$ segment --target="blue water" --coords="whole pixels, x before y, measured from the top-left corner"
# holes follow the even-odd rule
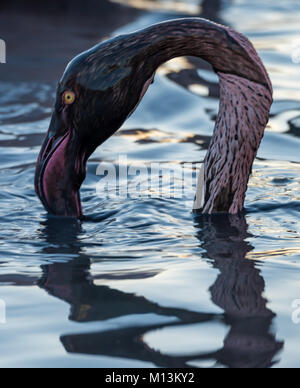
[[[153,198],[145,195],[125,198],[112,194],[108,198],[97,191],[100,177],[95,174],[100,162],[119,166],[119,156],[126,154],[131,167],[149,166],[153,162],[166,163],[176,169],[183,162],[190,163],[203,161],[218,107],[217,93],[208,91],[201,80],[206,77],[213,90],[217,90],[214,75],[205,68],[196,69],[193,60],[177,59],[163,66],[138,109],[119,132],[96,151],[88,165],[87,178],[82,188],[82,199],[87,219],[82,222],[48,216],[34,193],[33,180],[35,163],[44,134],[48,126],[55,93],[55,85],[64,66],[75,53],[91,46],[101,38],[134,30],[157,21],[187,15],[202,15],[198,1],[140,1],[119,1],[125,5],[117,22],[115,13],[108,13],[113,21],[98,31],[96,24],[80,23],[72,15],[65,20],[52,15],[7,10],[0,14],[0,25],[4,26],[1,38],[11,39],[10,27],[19,20],[19,34],[31,39],[27,48],[12,39],[7,64],[0,66],[0,298],[6,304],[6,323],[0,323],[0,367],[185,367],[299,367],[300,324],[296,324],[294,303],[300,296],[300,65],[292,61],[292,54],[300,44],[300,3],[295,0],[247,0],[223,1],[221,10],[210,14],[214,19],[230,25],[250,37],[263,59],[273,82],[275,99],[269,124],[254,167],[247,194],[245,214],[238,217],[216,216],[212,217],[194,216],[191,211],[195,188],[193,181],[182,198],[169,198],[166,186],[161,195]],[[183,88],[180,76],[185,68],[199,77]],[[5,309],[0,302],[0,321]]]

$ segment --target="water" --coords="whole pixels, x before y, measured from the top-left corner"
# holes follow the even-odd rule
[[[218,106],[216,81],[212,73],[198,62],[199,71],[195,70],[193,60],[176,60],[160,69],[153,84],[139,108],[118,134],[98,149],[89,163],[87,178],[82,189],[83,206],[88,218],[83,222],[47,216],[33,190],[34,166],[43,137],[48,125],[57,81],[65,63],[76,53],[90,46],[103,37],[133,30],[157,21],[181,16],[185,13],[202,15],[197,1],[184,2],[148,1],[131,1],[131,7],[119,8],[119,4],[102,2],[106,16],[102,26],[92,18],[87,22],[73,10],[65,9],[63,15],[55,9],[22,11],[4,7],[0,14],[1,33],[8,46],[8,64],[1,65],[0,126],[1,165],[0,170],[0,298],[6,303],[6,324],[0,323],[0,366],[75,367],[299,367],[299,332],[295,299],[299,301],[300,251],[299,232],[300,188],[300,66],[292,61],[292,55],[300,44],[300,6],[298,1],[225,1],[218,13],[205,7],[204,14],[230,25],[249,36],[257,47],[270,73],[275,88],[275,100],[269,125],[255,164],[247,195],[245,214],[238,217],[217,216],[211,217],[193,216],[191,212],[194,188],[190,187],[181,199],[168,198],[166,186],[162,198],[103,196],[95,194],[100,177],[95,174],[100,161],[119,167],[119,155],[125,154],[133,167],[149,166],[153,162],[167,163],[175,168],[181,163],[203,161]],[[190,69],[192,81],[186,82],[184,69]],[[12,23],[17,23],[18,30],[11,34]]]

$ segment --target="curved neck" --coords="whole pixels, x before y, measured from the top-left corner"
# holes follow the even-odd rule
[[[234,75],[220,73],[220,107],[213,135],[204,163],[203,186],[197,191],[198,203],[198,209],[202,209],[203,213],[225,212],[235,214],[243,210],[246,191],[254,160],[263,137],[265,128],[268,122],[270,107],[272,103],[272,99],[264,86]]]
[[[131,34],[121,36],[102,43],[74,58],[68,66],[59,84],[56,106],[47,136],[38,161],[36,172],[36,190],[44,205],[56,214],[73,215],[81,216],[79,190],[84,174],[84,170],[87,159],[94,149],[115,133],[138,105],[151,82],[154,74],[160,65],[173,58],[187,55],[200,57],[210,63],[220,78],[220,108],[214,132],[200,177],[196,200],[196,209],[206,213],[221,212],[237,213],[242,210],[249,177],[254,159],[266,126],[272,101],[272,86],[266,71],[252,44],[242,35],[226,27],[198,18],[188,18],[161,23]],[[79,97],[64,117],[61,111],[61,94],[68,89],[75,90]]]
[[[198,18],[188,18],[159,24],[129,36],[129,41],[133,41],[139,45],[139,53],[134,57],[139,65],[135,67],[137,80],[141,74],[149,78],[161,64],[173,58],[186,55],[201,57],[212,65],[220,80],[220,107],[213,135],[199,180],[195,204],[195,210],[200,210],[205,213],[222,212],[237,213],[243,209],[245,195],[252,166],[269,118],[269,113],[272,102],[272,86],[267,73],[255,49],[247,38],[229,28]]]
[[[250,41],[243,35],[225,26],[200,18],[184,18],[160,23],[132,34],[126,37],[127,44],[124,45],[128,54],[128,50],[132,49],[137,54],[134,56],[137,60],[139,69],[156,71],[158,67],[167,61],[176,57],[185,56],[197,56],[210,63],[217,73],[233,74],[265,86],[272,94],[272,88],[270,80],[266,71],[256,51]]]

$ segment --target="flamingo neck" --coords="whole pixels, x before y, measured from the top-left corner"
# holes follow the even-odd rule
[[[249,179],[253,163],[264,134],[264,130],[268,121],[268,114],[272,101],[271,93],[262,85],[234,75],[219,73],[220,81],[220,107],[213,135],[199,178],[194,208],[204,213],[225,212],[233,214],[242,211]]]
[[[210,63],[220,79],[220,107],[212,139],[205,159],[203,168],[200,173],[194,209],[200,210],[204,213],[225,212],[234,214],[240,212],[243,208],[249,178],[255,157],[264,134],[264,130],[268,121],[270,108],[272,103],[272,86],[268,75],[255,49],[249,40],[241,34],[229,28],[201,19],[182,19],[168,22],[153,26],[131,37],[134,42],[138,41],[141,47],[139,54],[135,73],[137,79],[148,79],[161,64],[175,57],[190,55],[199,57]],[[147,61],[143,62],[141,52]],[[141,71],[144,76],[139,76]]]

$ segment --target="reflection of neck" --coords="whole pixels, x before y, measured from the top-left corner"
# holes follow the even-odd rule
[[[246,254],[254,249],[245,239],[250,236],[247,231],[247,226],[245,217],[241,216],[230,216],[224,218],[229,221],[220,224],[208,222],[206,226],[206,233],[209,233],[209,240],[202,245],[206,249],[208,258],[213,260],[213,266],[221,272],[216,281],[210,290],[212,294],[213,301],[229,315],[232,317],[237,316],[237,318],[256,316],[269,317],[274,315],[266,307],[266,301],[262,296],[265,288],[265,284],[260,272],[255,266],[255,262],[247,259]]]
[[[85,288],[89,289],[89,282],[87,278],[90,268],[90,260],[87,258],[78,259],[65,263],[55,263],[42,266],[43,276],[39,283],[40,287],[46,290],[50,294],[69,303],[69,304],[78,303],[78,294],[81,295],[83,289]]]
[[[263,295],[265,288],[265,283],[259,271],[255,266],[255,262],[246,259],[246,254],[254,248],[244,239],[248,238],[246,219],[242,216],[221,216],[217,218],[202,218],[200,226],[199,238],[204,242],[201,246],[207,251],[206,255],[212,262],[214,267],[220,271],[220,275],[210,289],[212,300],[215,304],[224,310],[226,322],[230,325],[230,332],[225,340],[223,349],[219,352],[219,358],[222,363],[231,367],[248,367],[252,366],[267,367],[272,365],[272,360],[275,355],[282,347],[282,343],[277,342],[271,328],[275,314],[267,308],[267,302]]]

